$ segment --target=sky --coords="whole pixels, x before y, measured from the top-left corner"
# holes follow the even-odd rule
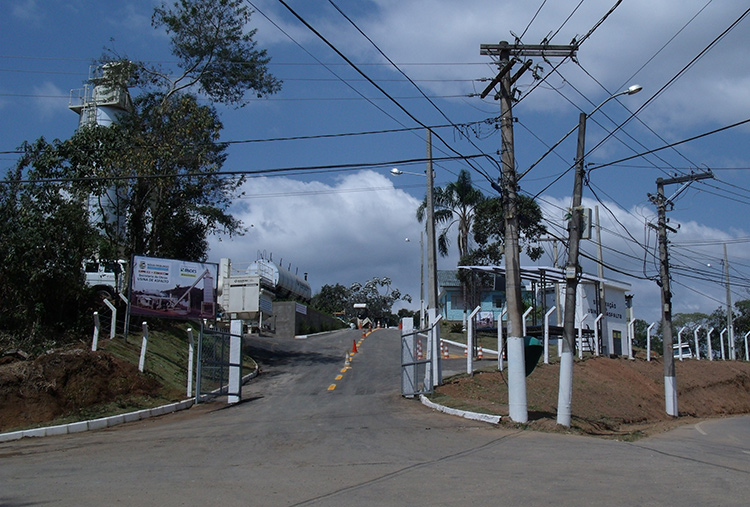
[[[480,45],[519,40],[525,44],[580,42],[575,59],[533,58],[532,67],[516,81],[518,101],[513,105],[515,156],[521,192],[538,199],[551,235],[566,237],[564,216],[571,203],[576,137],[575,131],[546,156],[547,150],[577,126],[580,113],[591,114],[586,123],[586,179],[582,204],[599,210],[606,277],[631,284],[636,317],[653,323],[661,318],[655,229],[656,209],[648,197],[656,192],[656,180],[711,171],[714,178],[665,186],[670,205],[670,252],[674,313],[710,313],[726,303],[725,269],[728,265],[732,301],[750,298],[750,226],[745,222],[750,210],[750,142],[750,68],[746,48],[750,27],[747,3],[737,0],[560,0],[554,1],[454,0],[285,0],[254,0],[250,29],[257,29],[254,40],[271,56],[270,72],[284,82],[281,92],[237,109],[217,105],[224,127],[221,140],[230,142],[225,170],[253,172],[231,210],[248,229],[241,238],[211,237],[209,262],[228,256],[235,263],[251,262],[262,254],[307,277],[315,293],[325,284],[364,282],[374,277],[390,277],[394,287],[414,297],[410,308],[418,308],[420,289],[420,226],[415,211],[425,194],[426,127],[431,127],[436,187],[455,181],[460,169],[468,169],[476,186],[489,196],[496,195],[489,182],[498,177],[500,107],[492,92],[484,100],[478,96],[498,70],[491,57],[480,55]],[[77,115],[68,109],[70,90],[83,87],[92,61],[109,48],[120,55],[177,69],[166,34],[150,23],[156,1],[98,0],[5,0],[0,7],[0,169],[4,174],[18,158],[14,151],[25,141],[71,137],[77,125]],[[438,269],[453,269],[457,263],[455,227],[450,256],[438,259]],[[535,265],[553,266],[553,242],[544,242],[546,253]],[[608,98],[634,84],[644,87],[639,94]],[[582,241],[582,253],[596,258],[596,242]],[[558,264],[567,262],[566,250],[559,245]],[[388,173],[394,166],[406,173],[396,178]],[[595,273],[594,263],[582,261],[585,270]]]

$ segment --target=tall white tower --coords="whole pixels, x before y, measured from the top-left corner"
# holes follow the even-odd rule
[[[133,111],[133,105],[124,76],[120,83],[113,79],[122,64],[114,62],[90,70],[90,81],[99,80],[102,84],[93,85],[87,84],[82,88],[70,90],[69,109],[79,114],[79,129],[86,127],[101,126],[108,126],[118,121],[120,117]],[[89,217],[93,224],[114,224],[114,233],[118,239],[123,236],[125,228],[125,214],[122,195],[116,186],[112,186],[102,195],[89,195]]]

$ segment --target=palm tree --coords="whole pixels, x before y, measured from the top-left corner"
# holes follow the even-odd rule
[[[447,256],[450,243],[448,234],[454,223],[458,229],[457,242],[459,257],[462,258],[469,253],[469,247],[470,235],[476,206],[486,199],[482,192],[472,186],[470,173],[462,168],[456,181],[450,183],[443,188],[439,187],[433,191],[435,224],[443,225],[436,243],[441,256]],[[417,219],[421,223],[426,215],[426,200],[417,208]]]

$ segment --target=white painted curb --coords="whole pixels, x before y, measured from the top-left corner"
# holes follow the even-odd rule
[[[485,414],[450,408],[430,401],[426,396],[420,394],[420,400],[425,406],[444,413],[461,417],[472,420],[475,420],[492,424],[500,424],[501,416]]]
[[[26,437],[41,437],[70,434],[107,428],[128,422],[136,421],[188,409],[195,403],[195,398],[190,398],[182,401],[152,408],[85,421],[81,421],[67,424],[23,430],[5,433],[0,433],[0,443],[16,440]],[[242,384],[258,375],[257,367],[253,372],[242,378]]]
[[[194,403],[194,399],[192,398],[180,402],[138,411],[85,421],[81,421],[68,424],[37,428],[5,433],[0,433],[0,443],[16,440],[26,437],[41,437],[70,434],[93,430],[102,429],[115,426],[127,422],[131,422],[190,408]]]

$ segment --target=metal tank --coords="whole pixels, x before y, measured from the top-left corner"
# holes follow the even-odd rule
[[[301,300],[307,302],[311,300],[312,295],[311,288],[307,280],[301,278],[292,272],[281,267],[272,261],[261,258],[251,263],[246,272],[248,275],[259,276],[261,280],[271,284],[270,288],[274,291],[276,298]]]

